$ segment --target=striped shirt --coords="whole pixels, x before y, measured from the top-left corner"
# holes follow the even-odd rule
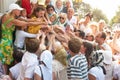
[[[87,61],[84,55],[82,54],[78,54],[70,58],[70,62],[69,60],[68,65],[67,71],[68,79],[77,79],[88,80],[88,66]]]

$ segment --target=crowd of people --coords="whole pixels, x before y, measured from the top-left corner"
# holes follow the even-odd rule
[[[56,0],[55,2],[52,0],[17,0],[17,2],[9,5],[9,11],[0,17],[0,80],[120,80],[120,28],[113,30],[109,29],[105,21],[102,19],[98,22],[92,20],[93,15],[89,12],[84,16],[80,19],[75,13],[71,0],[66,0],[64,5],[62,0]]]

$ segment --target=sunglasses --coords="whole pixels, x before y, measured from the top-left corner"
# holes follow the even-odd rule
[[[62,17],[58,17],[63,20],[66,18]]]

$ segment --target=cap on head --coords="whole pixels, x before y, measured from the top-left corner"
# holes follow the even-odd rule
[[[22,8],[17,4],[13,3],[9,5],[9,12],[10,12],[16,9],[19,10],[23,10],[23,8]]]

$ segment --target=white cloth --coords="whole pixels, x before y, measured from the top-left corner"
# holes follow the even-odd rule
[[[16,30],[16,38],[14,44],[16,47],[23,48],[24,42],[26,37],[32,37],[30,38],[34,37],[38,37],[37,36],[36,34],[31,34],[21,30]]]
[[[71,16],[73,17],[69,20],[68,19],[68,23],[72,24],[70,25],[77,24],[77,18],[75,16]]]
[[[113,75],[114,78],[118,80],[120,80],[120,64],[116,63],[114,66]]]
[[[21,66],[21,62],[18,63],[9,69],[10,73],[11,71],[12,77],[13,79],[17,80],[20,70]]]
[[[107,43],[103,43],[101,46],[106,50],[101,50],[101,52],[102,52],[104,57],[104,61],[102,61],[106,64],[111,64],[112,62],[112,51],[110,47]]]
[[[55,5],[55,10],[57,14],[60,14],[62,12],[63,8],[63,6],[60,7],[62,8],[57,8]]]
[[[114,66],[112,62],[111,64],[107,64],[107,65],[104,64],[105,69],[106,71],[105,80],[112,80],[113,76],[113,72]]]
[[[20,70],[20,74],[17,79],[18,80],[24,80],[24,78],[31,78],[32,80],[33,77],[35,66],[39,65],[38,64],[37,55],[33,53],[26,52],[23,56]]]
[[[105,76],[101,67],[96,67],[98,66],[91,68],[88,73],[94,76],[95,78],[96,76],[96,80],[105,80]]]
[[[85,32],[85,36],[88,34],[92,33],[92,29],[89,27],[85,27],[85,29],[83,31]]]
[[[43,62],[45,65],[42,64],[35,67],[34,73],[35,73],[41,77],[41,73],[40,68],[41,66],[43,77],[44,80],[52,80],[52,61],[53,57],[51,52],[47,50],[46,50],[42,52],[40,56],[40,61],[44,61]],[[39,68],[39,66],[40,66],[40,67]]]
[[[85,27],[86,28],[84,24],[81,24],[79,27],[81,31],[84,31]]]

